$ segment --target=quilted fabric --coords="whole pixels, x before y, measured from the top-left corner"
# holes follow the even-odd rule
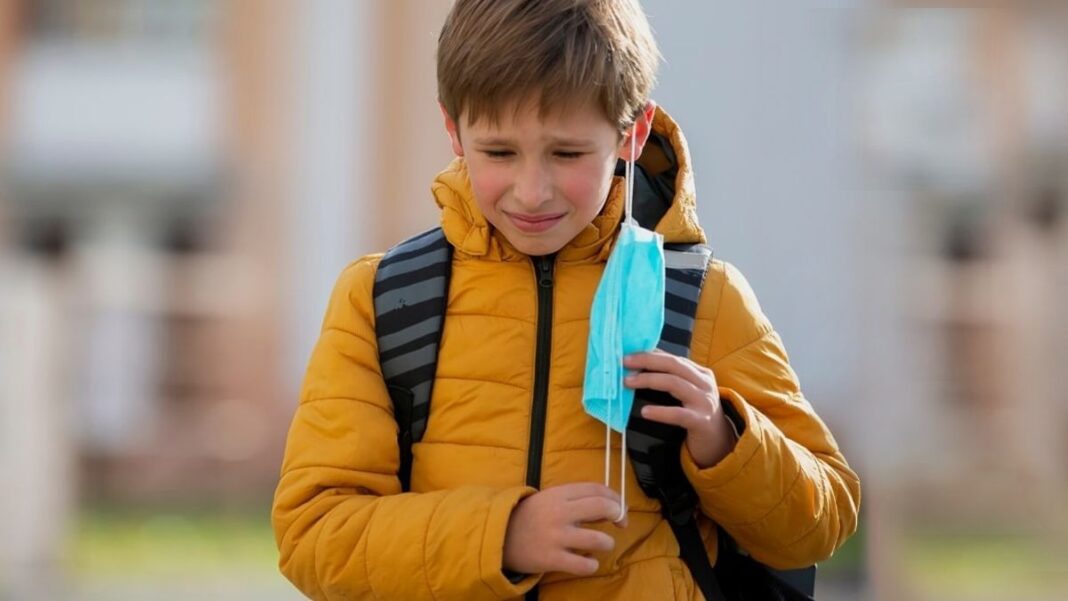
[[[537,296],[533,263],[494,231],[476,209],[462,159],[455,160],[432,185],[446,235],[456,250],[431,414],[424,440],[414,447],[411,493],[400,494],[395,422],[377,361],[371,288],[380,254],[359,259],[343,271],[330,300],[320,338],[313,352],[290,431],[272,515],[283,574],[312,599],[445,600],[467,601],[517,599],[537,583],[542,600],[700,599],[656,501],[644,496],[631,471],[626,484],[630,520],[625,530],[604,526],[618,541],[614,550],[597,556],[601,570],[589,579],[557,573],[533,575],[513,584],[502,573],[503,540],[512,507],[535,491],[525,485],[536,346]],[[779,568],[801,567],[826,558],[856,529],[860,487],[830,433],[802,394],[781,342],[742,275],[731,265],[716,260],[711,266],[697,314],[690,356],[716,373],[722,396],[746,423],[735,449],[719,465],[699,470],[684,448],[681,460],[701,499],[703,535],[714,559],[717,524],[760,561]],[[558,254],[555,275],[551,368],[541,487],[603,478],[604,427],[583,412],[581,397],[590,305],[620,220],[623,188],[616,180],[603,213]],[[678,126],[660,109],[653,129],[671,143],[678,169],[671,206],[656,229],[670,242],[704,242],[705,234],[697,224],[693,183],[686,145]]]

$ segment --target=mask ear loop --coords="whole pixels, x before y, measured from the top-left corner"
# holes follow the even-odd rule
[[[625,222],[631,225],[637,225],[633,215],[634,164],[636,160],[636,120],[630,132],[630,160],[625,162],[625,205],[624,214]]]
[[[624,518],[627,511],[626,500],[626,481],[625,477],[626,457],[626,451],[627,447],[626,442],[626,423],[623,424],[622,437],[620,456],[620,494],[621,498],[620,505],[620,514],[612,521],[615,523],[621,522]],[[611,488],[610,477],[611,439],[612,407],[614,403],[608,403],[606,409],[607,413],[605,427],[605,459],[604,484],[606,488]]]
[[[630,160],[625,162],[625,223],[632,226],[637,226],[633,216],[634,163],[636,159],[636,121],[630,133]],[[626,421],[622,430],[622,436],[620,456],[620,512],[614,522],[620,522],[625,518],[627,510],[626,499],[626,472],[627,430]],[[607,411],[605,445],[605,486],[610,488],[611,427],[611,415],[612,403],[607,403]],[[628,416],[624,416],[625,420]]]

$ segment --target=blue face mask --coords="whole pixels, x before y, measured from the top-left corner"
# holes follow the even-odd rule
[[[622,361],[625,355],[653,350],[659,341],[664,320],[664,289],[665,285],[663,243],[660,235],[630,223],[623,223],[613,250],[609,258],[594,298],[591,313],[583,397],[584,408],[587,413],[618,432],[624,432],[634,399],[634,390],[623,386],[624,369]]]
[[[617,522],[624,517],[626,509],[624,484],[627,423],[634,400],[635,391],[623,385],[624,370],[622,360],[625,355],[653,350],[659,341],[664,320],[665,271],[662,236],[637,225],[632,216],[634,168],[632,161],[626,164],[626,190],[625,219],[604,271],[592,304],[583,395],[583,404],[586,412],[606,425],[605,472],[605,485],[610,486],[610,437],[613,429],[623,434],[621,453],[621,477],[622,507]],[[631,157],[635,154],[635,133],[631,131]]]

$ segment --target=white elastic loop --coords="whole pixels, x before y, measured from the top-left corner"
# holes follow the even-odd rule
[[[610,438],[611,429],[610,425],[611,417],[611,403],[608,403],[607,410],[607,414],[605,444],[605,458],[604,479],[604,483],[606,487],[610,488],[610,456],[611,458],[610,448],[611,436]]]
[[[620,502],[620,513],[614,521],[614,523],[620,522],[625,518],[627,510],[626,499],[626,481],[625,477],[626,471],[625,469],[626,465],[626,427],[624,427],[622,434],[621,459],[620,460],[621,465],[620,490],[621,501]]]
[[[623,520],[626,515],[627,510],[626,501],[626,481],[625,477],[626,473],[626,429],[624,428],[622,435],[620,483],[620,513],[612,523],[617,523]],[[611,441],[610,434],[612,430],[610,425],[611,421],[611,404],[608,405],[608,421],[606,422],[605,457],[605,486],[611,489],[610,480],[610,458],[611,454],[610,443]]]
[[[638,123],[636,120],[630,128],[630,156],[625,173],[627,190],[625,207],[627,224],[635,225],[639,224],[634,219],[634,162],[638,153]],[[627,428],[624,424],[623,433],[623,444],[619,449],[619,515],[615,518],[615,522],[622,522],[627,516]],[[604,443],[604,480],[609,481],[609,457],[612,453],[612,449],[607,439]],[[605,436],[610,436],[612,430],[610,426]]]
[[[633,216],[633,200],[634,178],[634,167],[636,148],[636,122],[632,127],[630,145],[631,145],[630,160],[625,162],[625,220],[628,224],[635,225],[636,222]]]

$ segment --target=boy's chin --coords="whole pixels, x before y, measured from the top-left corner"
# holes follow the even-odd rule
[[[506,236],[510,244],[517,250],[522,253],[532,257],[549,255],[557,252],[567,245],[568,240],[564,240],[559,236],[532,236],[512,233]]]

